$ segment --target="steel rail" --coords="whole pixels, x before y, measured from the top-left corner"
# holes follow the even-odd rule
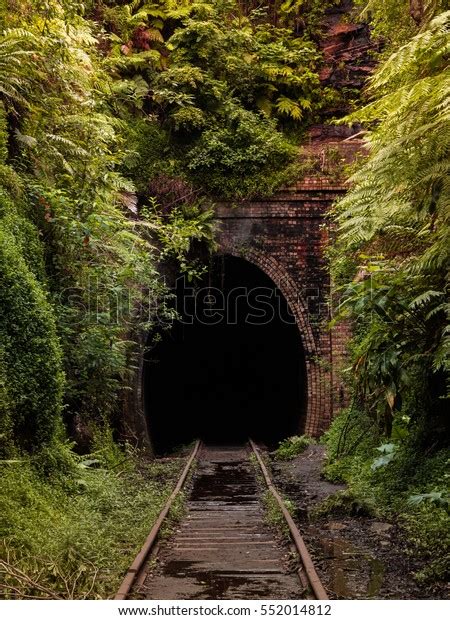
[[[142,547],[127,572],[113,600],[125,600],[150,553],[158,537],[162,525],[169,512],[174,501],[184,484],[191,468],[193,462],[197,455],[201,442],[197,440],[186,464],[175,487],[159,515]]]
[[[292,539],[300,558],[309,583],[316,599],[319,600],[329,600],[327,593],[316,571],[314,564],[299,530],[297,527],[277,490],[273,484],[269,473],[265,465],[257,447],[253,440],[249,438],[250,445],[257,460],[268,488],[275,499],[288,525]]]

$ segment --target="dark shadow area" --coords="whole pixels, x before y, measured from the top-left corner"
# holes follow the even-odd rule
[[[147,351],[144,369],[144,402],[150,435],[156,452],[162,454],[197,437],[211,443],[244,442],[248,435],[273,447],[281,439],[300,432],[306,397],[305,365],[299,332],[285,299],[270,279],[258,268],[243,259],[219,256],[212,261],[210,271],[195,291],[181,279],[177,283],[177,309],[182,317],[169,332],[163,334],[160,342]]]

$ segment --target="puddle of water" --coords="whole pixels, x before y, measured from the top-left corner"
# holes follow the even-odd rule
[[[337,536],[333,537],[323,536],[323,532],[310,526],[307,533],[312,534],[321,547],[324,554],[328,572],[331,576],[330,588],[338,598],[350,599],[373,598],[377,596],[383,584],[385,571],[384,563],[378,559],[371,556],[342,537]]]
[[[190,496],[190,501],[194,502],[203,501],[210,501],[216,499],[223,503],[244,504],[250,501],[256,501],[257,490],[256,483],[253,472],[248,463],[240,461],[222,462],[212,462],[206,467],[196,473],[192,490]]]
[[[246,571],[245,575],[240,572],[231,570],[224,571],[200,570],[196,567],[197,563],[192,561],[181,561],[177,560],[169,562],[165,565],[163,574],[167,576],[182,579],[189,577],[195,580],[198,585],[202,588],[201,594],[205,599],[218,600],[226,598],[230,590],[235,595],[241,586],[245,588],[248,595],[249,577],[252,578],[252,571]],[[251,584],[251,592],[252,598],[264,598],[272,593],[271,586],[273,581],[269,573],[262,584],[261,582]],[[254,575],[260,574],[255,571]]]

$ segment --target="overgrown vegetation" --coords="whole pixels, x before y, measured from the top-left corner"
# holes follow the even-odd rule
[[[2,401],[2,454],[9,457],[22,448],[32,452],[49,443],[62,431],[62,418],[81,450],[89,449],[91,423],[114,425],[133,364],[135,342],[158,322],[168,321],[173,315],[166,302],[167,294],[158,270],[158,260],[171,255],[190,276],[199,270],[187,258],[192,240],[211,242],[212,236],[208,208],[197,203],[181,204],[166,217],[153,201],[148,217],[144,208],[141,219],[133,216],[140,207],[134,177],[126,170],[128,125],[114,110],[113,79],[100,48],[100,26],[82,16],[82,7],[76,3],[6,2],[1,6],[0,21],[4,29],[0,43],[1,68],[0,135],[1,208],[0,225],[2,240],[1,293],[2,297],[1,338],[2,381],[5,397]]]
[[[423,429],[416,427],[406,434],[399,429],[394,431],[389,441],[380,432],[379,426],[362,411],[351,409],[344,411],[338,416],[325,437],[328,453],[328,460],[324,472],[326,477],[335,482],[347,482],[348,489],[338,492],[316,508],[312,516],[319,517],[329,513],[372,516],[396,520],[403,529],[410,544],[408,551],[427,560],[424,568],[415,576],[419,580],[427,583],[447,579],[449,566],[448,539],[450,522],[448,489],[450,461],[448,447],[419,449],[422,439]]]
[[[194,281],[205,271],[194,248],[214,248],[212,209],[214,198],[236,200],[269,194],[299,174],[298,148],[309,125],[327,117],[327,108],[341,96],[318,80],[322,59],[318,46],[323,15],[336,1],[296,0],[263,4],[230,0],[85,0],[0,0],[0,449],[6,544],[4,556],[8,597],[107,596],[157,511],[167,487],[150,467],[139,468],[139,459],[127,457],[121,413],[144,335],[166,328],[174,317],[170,293],[160,274],[170,267]],[[371,155],[352,178],[353,188],[336,207],[337,240],[330,252],[332,274],[341,295],[340,317],[353,322],[351,389],[354,396],[350,423],[344,413],[330,430],[328,475],[345,479],[355,500],[399,515],[417,548],[434,559],[423,579],[444,576],[444,561],[436,542],[446,527],[447,481],[443,473],[448,422],[445,412],[448,372],[448,89],[448,16],[439,0],[402,2],[372,0],[367,6],[375,35],[384,38],[384,60],[369,85],[369,103],[346,120],[366,124]],[[304,447],[304,437],[279,448],[287,456]]]
[[[3,0],[0,10],[0,147],[2,263],[2,338],[1,361],[3,455],[12,455],[15,448],[34,451],[61,431],[60,416],[82,451],[90,448],[92,423],[117,426],[117,415],[133,369],[136,346],[142,335],[171,321],[173,315],[158,264],[170,260],[193,281],[205,270],[191,252],[195,244],[213,245],[210,196],[240,197],[270,192],[294,173],[299,135],[320,114],[327,98],[317,78],[320,58],[313,34],[318,32],[319,3],[312,2],[299,29],[292,29],[297,4],[275,11],[227,0],[203,3],[180,0],[117,2],[36,2],[32,0]]]
[[[354,0],[355,12],[359,17],[370,21],[373,37],[381,39],[383,43],[383,55],[387,56],[412,38],[420,28],[426,27],[432,18],[442,12],[447,8],[445,0]]]
[[[0,455],[5,472],[1,485],[6,543],[4,553],[8,596],[107,596],[158,510],[167,487],[156,482],[151,471],[139,469],[138,459],[127,459],[125,471],[119,463],[129,447],[117,445],[118,439],[136,442],[120,417],[144,337],[169,326],[174,317],[170,293],[161,275],[163,269],[181,272],[194,282],[205,270],[194,248],[214,248],[211,199],[222,196],[238,200],[250,195],[269,193],[295,174],[299,139],[309,123],[318,118],[332,93],[320,87],[317,41],[321,17],[328,3],[310,2],[300,25],[296,20],[302,2],[267,7],[228,0],[200,2],[188,0],[74,1],[0,0]]]
[[[26,457],[2,465],[2,481],[0,487],[0,506],[3,518],[1,532],[0,588],[3,598],[42,598],[47,599],[108,598],[114,595],[126,570],[141,546],[179,475],[184,459],[175,459],[145,463],[134,454],[121,451],[111,440],[104,441],[93,454],[78,458],[75,464],[67,446],[67,458],[72,462],[72,471],[68,474],[52,468],[49,474],[52,479],[44,478],[34,462]]]
[[[307,124],[316,119],[332,94],[330,90],[321,88],[318,75],[320,56],[311,35],[313,22],[318,28],[316,11],[321,3],[323,11],[329,3],[314,2],[306,11],[303,32],[292,30],[292,16],[302,3],[284,4],[284,11],[276,8],[277,17],[270,15],[270,8],[231,0],[216,0],[212,2],[181,2],[162,0],[158,3],[136,2],[103,8],[103,21],[108,32],[102,38],[110,48],[108,63],[114,77],[115,109],[127,119],[133,155],[127,159],[126,166],[137,176],[138,186],[143,193],[154,191],[162,178],[180,178],[215,195],[237,200],[253,194],[266,194],[295,175],[298,137]],[[146,113],[137,123],[134,118],[139,109]]]
[[[277,501],[270,491],[266,491],[263,496],[263,501],[265,509],[265,519],[268,524],[279,532],[286,540],[290,540],[290,531],[288,525]],[[291,501],[286,498],[282,498],[289,512],[293,512],[294,507]]]
[[[449,341],[448,269],[450,243],[448,166],[449,128],[448,98],[450,90],[450,77],[447,64],[450,13],[439,11],[438,3],[425,3],[418,32],[399,48],[395,38],[390,41],[392,52],[382,63],[369,82],[370,103],[347,118],[348,122],[361,121],[370,129],[367,138],[371,153],[351,178],[352,188],[336,206],[334,216],[338,228],[336,241],[330,251],[331,270],[340,295],[340,305],[337,318],[350,321],[354,328],[347,379],[353,404],[337,418],[326,437],[330,459],[325,471],[329,478],[347,481],[350,490],[332,501],[328,508],[339,509],[360,504],[380,515],[395,516],[404,526],[413,545],[412,552],[419,552],[429,559],[429,565],[418,577],[425,580],[446,579],[449,565],[445,543],[449,529],[448,501],[449,427],[448,417]],[[385,6],[375,2],[375,25],[388,37],[397,24]]]
[[[313,439],[305,435],[295,436],[289,437],[279,443],[278,447],[273,454],[273,458],[276,460],[290,460],[301,454],[307,447],[313,443]]]

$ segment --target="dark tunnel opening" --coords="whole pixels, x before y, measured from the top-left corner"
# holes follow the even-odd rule
[[[182,318],[168,331],[163,333],[159,342],[148,348],[145,358],[143,381],[144,404],[151,441],[156,453],[163,454],[198,437],[209,443],[240,443],[251,437],[273,447],[283,438],[301,432],[306,401],[306,382],[305,363],[299,331],[285,298],[267,275],[244,259],[218,255],[213,259],[208,273],[195,291],[182,278],[178,279],[176,289],[177,309]]]

